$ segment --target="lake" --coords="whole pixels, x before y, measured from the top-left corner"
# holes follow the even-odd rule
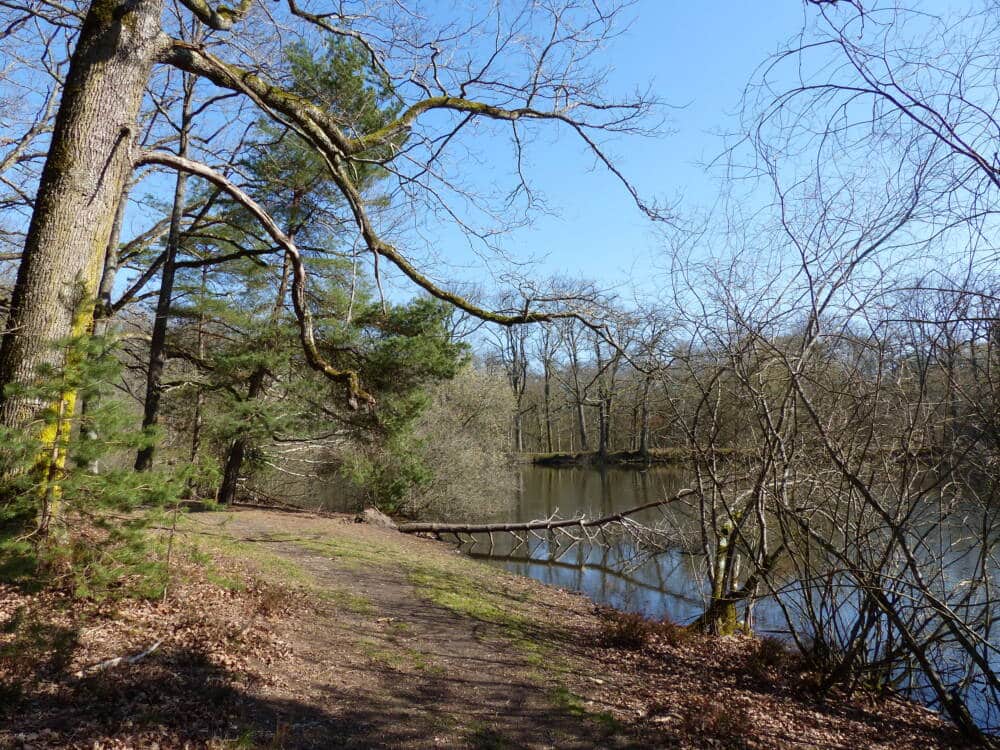
[[[599,604],[655,618],[666,617],[675,622],[688,624],[704,611],[708,593],[703,559],[698,541],[698,521],[693,508],[677,502],[633,516],[637,520],[669,529],[673,544],[655,554],[639,549],[631,538],[613,535],[602,543],[579,542],[548,535],[515,539],[509,534],[463,536],[461,548],[467,555],[561,588],[581,592]],[[583,515],[593,519],[663,498],[691,485],[686,475],[671,468],[653,467],[649,469],[564,467],[556,468],[528,465],[520,467],[509,506],[487,520],[480,514],[467,519],[523,522],[555,516],[566,518]],[[935,526],[935,533],[947,549],[956,587],[974,562],[978,548],[968,543],[967,524],[981,522],[972,511],[968,517],[961,514],[947,527]],[[776,599],[768,597],[755,603],[753,624],[758,633],[787,637],[789,626]],[[968,707],[981,725],[995,728],[1000,709],[988,690],[970,689],[965,695]],[[801,596],[793,589],[782,595],[782,604],[794,619],[801,606]],[[909,684],[910,695],[929,703],[934,702],[926,684]],[[987,656],[995,671],[1000,671],[1000,659],[994,646]],[[961,669],[963,654],[943,654],[945,659]]]
[[[530,537],[522,544],[508,534],[495,534],[492,547],[489,539],[480,534],[473,544],[466,540],[461,549],[471,556],[558,587],[583,593],[597,603],[654,618],[666,617],[678,623],[689,623],[704,610],[707,592],[701,556],[683,551],[695,545],[681,543],[681,538],[692,535],[696,522],[689,507],[678,504],[641,513],[633,517],[638,521],[672,527],[679,537],[677,546],[654,555],[636,548],[630,539],[611,538],[601,545],[587,542],[554,544],[550,539]],[[546,467],[527,465],[520,468],[510,509],[495,516],[493,520],[528,521],[557,515],[566,518],[583,515],[595,518],[664,498],[688,486],[685,475],[670,468],[657,467],[641,470],[629,468]],[[755,609],[756,627],[761,632],[784,632],[787,628],[778,609],[763,602]]]

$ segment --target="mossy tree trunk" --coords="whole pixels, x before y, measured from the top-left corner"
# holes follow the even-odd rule
[[[12,296],[11,308],[0,348],[0,387],[7,391],[0,398],[0,423],[11,428],[37,424],[43,444],[53,445],[68,428],[64,423],[73,416],[73,395],[65,394],[62,404],[48,404],[16,392],[17,386],[32,386],[43,364],[61,365],[55,342],[89,332],[93,318],[93,304],[118,204],[131,170],[137,116],[154,58],[166,41],[161,31],[162,0],[96,0],[90,6],[73,53]],[[46,409],[64,416],[56,420],[40,420]]]
[[[168,41],[161,31],[162,0],[95,0],[90,5],[72,55],[14,287],[0,350],[0,425],[26,431],[41,442],[34,470],[38,477],[38,540],[46,539],[50,531],[61,529],[62,501],[60,486],[76,405],[76,393],[69,384],[54,399],[30,394],[46,366],[62,369],[71,349],[59,343],[91,332],[99,282],[118,207],[132,169],[137,117],[155,57]]]
[[[731,635],[736,632],[738,622],[736,600],[728,595],[733,584],[735,547],[731,546],[733,526],[727,520],[718,531],[716,554],[713,562],[712,593],[708,608],[698,619],[697,623],[703,631],[718,635]]]

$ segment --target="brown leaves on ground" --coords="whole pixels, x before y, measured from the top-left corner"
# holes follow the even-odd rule
[[[632,714],[642,723],[658,727],[666,743],[668,738],[683,748],[809,748],[838,749],[958,748],[966,746],[960,737],[934,713],[918,705],[889,696],[818,694],[817,680],[800,658],[773,639],[741,635],[722,637],[704,635],[668,622],[656,622],[603,609],[599,610],[598,641],[606,645],[625,640],[595,655],[618,680],[615,690],[604,695],[609,705],[626,715]]]
[[[595,609],[585,598],[456,557],[449,546],[376,528],[326,519],[249,511],[233,515],[227,532],[258,543],[312,575],[313,588],[293,586],[251,563],[218,560],[211,576],[190,564],[165,601],[80,602],[55,592],[29,594],[0,585],[0,748],[158,748],[452,747],[489,748],[639,747],[644,748],[960,748],[958,736],[934,714],[911,703],[888,698],[817,696],[814,679],[776,642],[742,636],[711,638],[679,626]],[[505,610],[517,625],[518,638],[493,621],[498,612],[428,602],[396,559],[429,566],[447,564],[447,585],[467,585],[461,578],[465,564],[476,586],[506,593]],[[110,658],[142,653],[159,640],[159,649],[140,660],[97,670],[90,668]],[[378,552],[379,565],[360,565],[345,553],[350,544]],[[321,554],[294,541],[319,538],[340,543]],[[293,536],[279,543],[269,536],[283,532]],[[338,596],[318,599],[316,588]]]
[[[222,746],[225,739],[239,740],[249,715],[259,710],[248,697],[273,682],[269,665],[286,656],[289,646],[280,639],[275,624],[292,613],[293,600],[285,590],[249,577],[246,586],[233,591],[207,581],[192,568],[163,601],[120,600],[102,603],[82,602],[59,592],[28,593],[0,584],[0,748],[157,748]],[[109,659],[140,655],[159,641],[157,649],[135,663],[101,664]]]

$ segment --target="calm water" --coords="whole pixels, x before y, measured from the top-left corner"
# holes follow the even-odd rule
[[[656,618],[665,616],[675,622],[688,623],[704,611],[707,595],[704,561],[698,552],[697,520],[692,509],[677,503],[636,515],[636,520],[672,529],[672,544],[665,552],[646,554],[627,539],[611,539],[603,544],[531,537],[519,542],[508,534],[495,534],[493,541],[479,534],[473,542],[466,536],[461,548],[471,556],[561,588],[582,592],[598,603]],[[564,518],[582,515],[595,518],[666,497],[689,485],[684,475],[668,468],[634,469],[553,468],[525,466],[520,470],[510,507],[498,513],[494,520],[528,521],[557,515]],[[759,632],[778,635],[787,634],[788,625],[776,600],[763,598],[754,607],[754,627]],[[967,537],[960,526],[937,530],[950,549],[948,557],[956,562],[954,576],[963,577],[966,557],[973,564],[976,549],[961,543]],[[1000,709],[987,693],[974,690],[966,696],[970,710],[983,726],[995,726]],[[791,593],[781,598],[794,619],[799,603],[799,597]],[[924,686],[913,685],[914,696],[925,699],[931,697]],[[989,658],[1000,668],[995,652]],[[475,521],[485,520],[477,513]]]
[[[507,534],[495,534],[492,549],[490,540],[480,535],[473,544],[467,541],[462,548],[472,557],[488,560],[509,570],[566,589],[582,592],[597,603],[655,618],[666,617],[676,622],[687,623],[702,613],[706,600],[705,578],[701,556],[684,552],[684,535],[691,536],[696,525],[690,510],[679,504],[634,515],[634,519],[678,530],[677,547],[651,556],[627,540],[610,538],[605,544],[575,543],[571,540],[529,537],[523,544]],[[581,515],[594,518],[660,499],[688,486],[683,475],[668,468],[630,469],[557,468],[525,466],[521,469],[512,508],[495,520],[528,521],[551,516],[570,517]],[[755,610],[756,625],[760,631],[781,631],[786,628],[777,608],[764,603]]]

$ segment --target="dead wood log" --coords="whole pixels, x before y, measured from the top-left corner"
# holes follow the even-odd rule
[[[642,511],[666,505],[683,499],[696,493],[691,489],[684,489],[668,497],[595,519],[588,519],[584,516],[568,519],[549,518],[517,523],[467,524],[437,523],[439,522],[400,524],[397,529],[402,533],[459,534],[556,530],[573,527],[592,528],[623,521],[628,517]]]

